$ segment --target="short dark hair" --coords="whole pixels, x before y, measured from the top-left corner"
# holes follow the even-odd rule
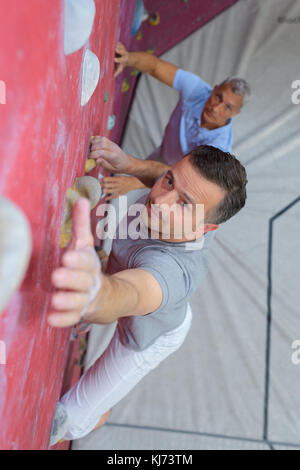
[[[193,149],[187,156],[190,155],[193,166],[199,170],[201,174],[208,180],[216,184],[226,191],[226,194],[222,200],[207,216],[205,223],[220,224],[226,221],[234,215],[245,205],[246,197],[246,191],[247,177],[246,170],[237,158],[229,152],[225,152],[213,146],[207,145],[202,145]]]

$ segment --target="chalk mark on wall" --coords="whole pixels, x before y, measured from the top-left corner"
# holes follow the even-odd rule
[[[6,85],[4,81],[0,80],[0,104],[6,104]]]

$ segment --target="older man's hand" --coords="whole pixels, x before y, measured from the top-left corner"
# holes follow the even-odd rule
[[[91,232],[90,223],[90,205],[88,200],[84,198],[80,198],[76,203],[73,209],[72,224],[73,237],[70,245],[62,258],[62,266],[53,271],[52,276],[52,282],[57,290],[52,299],[52,307],[56,312],[52,311],[48,316],[48,325],[60,328],[65,327],[69,327],[78,323],[84,317],[85,321],[89,321],[89,316],[88,312],[91,305],[95,299],[101,287],[101,264],[98,256],[94,248],[94,240]]]
[[[93,136],[91,138],[89,158],[95,159],[97,163],[112,173],[126,173],[129,169],[130,160],[130,156],[125,153],[119,146],[107,138],[99,136]]]
[[[118,65],[114,74],[114,77],[116,77],[123,71],[125,67],[130,65],[129,60],[130,54],[126,49],[122,43],[118,42],[116,48],[116,52],[115,63],[118,64]]]

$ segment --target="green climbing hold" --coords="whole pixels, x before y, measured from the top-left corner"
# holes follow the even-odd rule
[[[135,69],[133,69],[130,73],[131,76],[138,76],[141,72],[139,70]]]
[[[107,91],[105,93],[104,100],[105,104],[108,100],[108,92]]]

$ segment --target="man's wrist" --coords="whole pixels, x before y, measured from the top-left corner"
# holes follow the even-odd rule
[[[128,52],[128,61],[127,66],[132,67],[136,67],[138,62],[136,54],[133,52]]]
[[[157,59],[157,57],[152,54],[148,52],[144,52],[140,51],[138,52],[132,52],[128,53],[128,61],[127,65],[140,71],[146,73],[153,73],[154,70],[156,65]]]
[[[117,319],[117,318],[108,317],[106,318],[104,317],[107,316],[107,311],[105,312],[103,308],[106,303],[106,299],[110,297],[112,293],[111,290],[110,276],[106,275],[101,272],[100,277],[101,275],[101,287],[98,292],[94,301],[90,305],[85,316],[85,320],[90,323],[101,324],[111,323]]]
[[[129,175],[136,176],[136,172],[138,163],[139,163],[139,159],[136,158],[128,154],[127,155],[127,161],[126,168],[124,172],[125,173]]]

